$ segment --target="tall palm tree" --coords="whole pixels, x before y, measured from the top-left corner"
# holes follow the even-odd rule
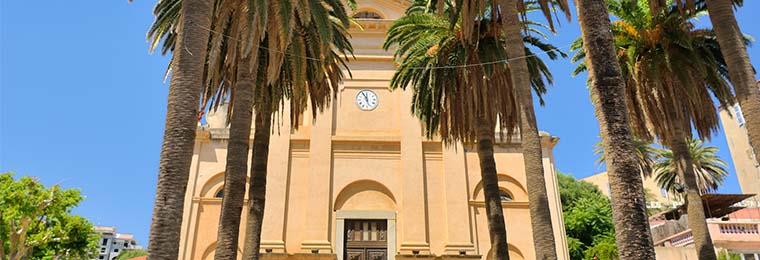
[[[697,139],[690,139],[687,143],[697,181],[697,187],[700,194],[704,194],[715,191],[722,185],[723,181],[728,174],[726,162],[716,155],[718,148],[710,146],[705,146],[701,140]],[[653,167],[658,185],[663,189],[667,190],[670,194],[679,195],[683,182],[677,172],[677,163],[673,151],[666,149],[656,149],[657,162]]]
[[[635,153],[640,171],[640,173],[644,178],[648,178],[652,177],[653,167],[655,164],[655,158],[657,149],[652,146],[652,142],[640,139],[641,138],[634,138]],[[594,154],[598,157],[596,162],[599,166],[606,163],[605,159],[604,147],[601,141],[596,143],[595,144]]]
[[[622,79],[626,81],[626,97],[628,101],[628,113],[632,120],[631,125],[636,134],[648,140],[655,137],[672,150],[679,177],[684,181],[687,195],[689,223],[695,238],[695,243],[700,259],[715,259],[715,254],[707,227],[687,141],[691,136],[692,124],[701,138],[707,138],[718,129],[718,118],[710,93],[725,107],[734,102],[730,88],[725,78],[727,78],[725,65],[713,32],[705,29],[696,29],[688,19],[696,15],[696,11],[685,12],[676,6],[659,13],[650,13],[643,4],[631,4],[631,1],[609,1],[610,12],[620,18],[612,27],[619,63],[622,69]]]
[[[202,109],[209,100],[208,96],[209,90],[219,88],[235,94],[233,100],[230,96],[232,106],[229,113],[230,133],[227,150],[224,186],[224,193],[217,237],[217,242],[214,259],[237,259],[239,226],[245,193],[249,140],[251,129],[254,83],[256,76],[250,69],[251,54],[242,55],[240,40],[246,29],[250,29],[248,17],[244,11],[240,2],[230,1],[216,1],[211,24],[207,27],[208,41],[211,48],[206,58],[206,65],[204,69]],[[157,8],[159,16],[149,31],[149,35],[153,35],[154,41],[153,46],[160,44],[159,40],[164,37],[163,51],[174,49],[176,42],[170,29],[181,17],[173,5],[159,4]],[[236,35],[226,35],[234,31]],[[178,0],[173,2],[178,3],[183,2]],[[259,52],[257,47],[254,52]]]
[[[204,28],[208,28],[211,24],[212,0],[188,0],[177,6],[183,18],[178,23],[178,28],[173,36],[176,40],[176,46],[181,51],[173,53],[173,62],[171,66],[173,73],[169,89],[167,113],[163,142],[160,157],[158,178],[154,208],[149,238],[149,259],[178,259],[180,234],[183,215],[185,194],[192,157],[197,120],[197,114],[203,77],[204,58],[206,54],[209,34]],[[158,5],[166,4],[159,1]]]
[[[412,110],[425,126],[428,137],[439,133],[444,143],[461,142],[477,142],[491,241],[495,259],[502,260],[508,258],[505,224],[498,186],[493,148],[496,127],[505,130],[510,137],[518,124],[519,116],[515,92],[509,77],[510,69],[506,63],[505,40],[501,27],[486,15],[480,17],[480,23],[487,26],[480,26],[471,34],[478,35],[475,42],[468,42],[463,35],[468,33],[463,30],[462,23],[455,23],[453,27],[443,16],[454,16],[450,2],[440,5],[427,3],[428,9],[418,7],[427,5],[422,1],[408,10],[406,15],[395,22],[388,31],[388,37],[384,45],[385,50],[397,44],[395,57],[400,64],[391,81],[391,89],[411,87],[413,92]],[[526,72],[531,72],[528,83],[541,95],[545,90],[544,79],[552,79],[545,64],[528,49],[524,49],[528,54]],[[559,53],[555,47],[541,42],[536,37],[523,37],[524,41],[549,53],[550,58],[556,58]],[[429,7],[437,6],[437,10]]]
[[[745,124],[751,145],[756,155],[755,160],[760,165],[760,89],[755,80],[755,74],[747,52],[747,45],[741,32],[733,12],[732,6],[741,6],[744,0],[734,0],[730,1],[722,0],[706,0],[709,16],[719,43],[721,51],[726,61],[731,82],[735,92],[737,100],[741,107],[743,115],[746,119]]]
[[[236,259],[240,218],[244,198],[247,158],[253,107],[256,108],[256,125],[254,134],[253,165],[251,169],[252,181],[249,191],[249,208],[244,249],[244,259],[257,258],[264,205],[268,148],[272,116],[286,100],[290,101],[292,122],[296,122],[307,107],[307,100],[311,101],[313,116],[328,103],[333,92],[330,88],[337,85],[343,77],[340,66],[345,64],[338,54],[346,54],[352,51],[347,38],[348,15],[340,2],[331,0],[311,0],[296,8],[291,5],[275,3],[252,5],[239,0],[217,0],[213,25],[209,30],[212,34],[208,45],[212,47],[207,58],[202,107],[215,107],[229,99],[233,105],[228,114],[231,120],[224,193],[215,259]],[[176,10],[168,9],[149,32],[165,39],[163,51],[174,49],[171,27],[178,17]],[[282,19],[265,20],[266,12],[293,15]],[[281,40],[271,40],[272,37],[282,37],[282,31],[289,32],[285,35],[286,49],[278,51]],[[282,59],[284,53],[293,54],[287,59]],[[279,68],[272,73],[273,66]],[[288,18],[295,22],[289,24]]]
[[[343,69],[349,71],[346,61],[353,50],[349,41],[347,29],[350,19],[340,1],[322,0],[326,2],[332,2],[332,9],[313,10],[318,13],[329,10],[329,20],[320,25],[317,18],[313,18],[312,22],[305,24],[297,22],[292,37],[291,43],[286,53],[294,54],[282,63],[279,77],[268,87],[259,88],[259,93],[255,123],[251,174],[252,178],[249,190],[248,217],[246,221],[246,232],[243,259],[258,259],[259,255],[261,229],[263,222],[266,188],[267,166],[272,116],[285,101],[290,103],[291,128],[298,129],[301,116],[310,104],[313,118],[330,103],[344,77]],[[327,24],[327,32],[318,28]],[[301,21],[300,16],[296,16],[296,21]],[[349,0],[350,5],[354,2]]]
[[[555,240],[548,200],[543,164],[543,154],[533,104],[530,81],[530,74],[526,59],[520,58],[514,58],[509,61],[510,76],[515,88],[516,96],[520,115],[519,126],[521,138],[521,145],[525,168],[528,197],[530,201],[529,206],[533,231],[534,246],[537,259],[555,260],[557,257]],[[517,4],[513,1],[504,1],[500,8],[503,12],[501,22],[503,27],[505,40],[505,49],[507,57],[522,57],[526,56],[522,33],[522,26],[520,25]],[[557,1],[560,8],[566,10],[568,21],[570,18],[567,0]],[[552,18],[548,17],[550,23]]]
[[[625,95],[625,84],[620,66],[617,58],[611,31],[612,26],[605,0],[575,0],[581,30],[584,54],[588,58],[583,66],[587,67],[589,73],[591,97],[599,123],[609,177],[616,242],[621,260],[655,260],[655,254],[648,223],[644,190],[635,151],[633,133],[627,111]]]
[[[509,61],[510,79],[515,87],[517,101],[519,108],[519,126],[521,138],[521,145],[525,167],[527,187],[530,202],[531,222],[533,231],[533,236],[537,259],[557,259],[554,236],[548,203],[542,158],[542,152],[531,92],[530,72],[525,59],[521,58],[526,55],[522,32],[523,27],[520,23],[520,18],[526,21],[528,9],[532,7],[542,12],[549,24],[549,28],[554,31],[554,22],[551,16],[557,11],[563,11],[569,21],[571,15],[567,0],[510,1],[484,0],[458,0],[451,4],[455,13],[460,15],[449,15],[451,24],[457,23],[461,15],[462,41],[472,43],[478,36],[479,27],[485,26],[492,26],[491,33],[496,34],[502,33],[505,41],[504,51],[507,57],[515,57]],[[483,18],[490,16],[491,25],[485,24]],[[429,0],[431,4],[437,2],[439,6],[443,0]]]

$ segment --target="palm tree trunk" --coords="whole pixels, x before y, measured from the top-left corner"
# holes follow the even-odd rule
[[[655,254],[648,223],[643,185],[637,161],[632,131],[628,117],[621,71],[615,53],[610,20],[605,0],[576,0],[576,4],[589,71],[592,82],[590,87],[592,102],[594,104],[604,147],[611,192],[612,205],[616,236],[616,242],[621,260],[655,260]]]
[[[542,152],[531,92],[530,74],[526,60],[522,58],[514,59],[516,57],[525,57],[525,49],[515,1],[506,1],[505,22],[504,21],[506,52],[510,60],[509,64],[511,79],[514,84],[519,105],[521,142],[527,180],[527,187],[535,252],[537,260],[553,260],[557,259],[556,247],[545,181],[542,157]]]
[[[238,245],[241,216],[245,195],[250,135],[253,115],[254,81],[254,76],[249,67],[249,58],[242,58],[238,63],[238,80],[235,85],[235,96],[232,106],[232,113],[227,152],[227,158],[225,174],[224,191],[217,236],[217,246],[214,257],[215,260],[236,260]]]
[[[493,260],[509,260],[508,248],[505,223],[504,218],[504,214],[499,193],[498,179],[494,156],[494,150],[493,145],[495,133],[494,128],[495,126],[484,119],[480,118],[477,123],[478,145],[478,154],[481,170],[481,175],[485,200],[485,204],[489,233],[492,246],[491,248]]]
[[[148,259],[159,260],[178,259],[181,227],[183,218],[184,201],[195,141],[200,95],[203,86],[202,82],[209,32],[205,28],[209,28],[211,23],[212,0],[182,0],[181,13],[182,19],[178,34],[177,48],[173,55],[172,76],[169,92],[164,136],[160,156],[159,169],[155,201],[149,239],[148,252]]]
[[[750,142],[752,147],[755,152],[755,161],[760,164],[760,89],[756,83],[755,76],[747,51],[742,34],[738,25],[732,9],[732,1],[724,0],[706,0],[711,21],[724,57],[728,66],[730,79],[734,87],[735,93],[745,118],[745,123]]]
[[[261,232],[264,214],[266,190],[267,172],[269,144],[271,133],[271,118],[272,114],[271,103],[268,93],[264,93],[262,99],[261,105],[256,113],[252,159],[251,180],[249,187],[248,213],[246,227],[246,232],[243,256],[243,260],[255,260],[259,259]]]
[[[676,164],[677,173],[685,186],[687,208],[688,224],[692,232],[696,249],[700,260],[713,260],[717,259],[706,221],[704,210],[693,166],[692,158],[683,131],[680,131],[679,137],[671,138],[668,147],[673,153],[673,159]]]

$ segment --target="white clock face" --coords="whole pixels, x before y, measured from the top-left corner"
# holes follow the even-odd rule
[[[373,110],[377,107],[378,103],[378,96],[373,91],[364,89],[366,90],[363,90],[359,91],[356,97],[356,103],[359,108],[366,111]]]

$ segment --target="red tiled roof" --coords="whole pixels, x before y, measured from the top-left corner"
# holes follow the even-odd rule
[[[141,257],[137,257],[129,259],[130,260],[147,260],[147,256],[139,256]]]

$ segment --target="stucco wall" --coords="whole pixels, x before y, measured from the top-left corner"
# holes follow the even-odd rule
[[[390,20],[362,21],[366,30],[351,29],[357,59],[349,63],[353,77],[340,86],[337,98],[314,121],[307,110],[297,129],[290,129],[288,116],[278,117],[280,125],[271,138],[267,183],[268,187],[261,247],[268,259],[335,259],[337,233],[336,211],[379,211],[396,213],[395,226],[396,251],[388,253],[401,260],[418,252],[417,258],[452,259],[488,259],[490,245],[485,216],[477,155],[468,145],[456,144],[446,147],[438,140],[425,140],[419,121],[410,113],[411,91],[388,90],[389,81],[395,69],[391,54],[379,48]],[[180,259],[211,259],[214,251],[221,199],[213,197],[222,187],[227,144],[224,129],[201,128],[198,133],[186,199]],[[513,259],[534,259],[534,254],[523,163],[519,144],[498,144],[495,153],[501,188],[513,195],[514,201],[504,203],[510,252]],[[566,259],[566,247],[551,150],[558,139],[554,137],[544,136],[544,164],[560,259]],[[405,11],[406,0],[358,0],[359,11],[367,10],[377,12],[385,19],[396,19]],[[364,88],[374,91],[379,97],[379,107],[370,111],[360,110],[354,102],[356,93]],[[241,238],[246,230],[241,226]]]

